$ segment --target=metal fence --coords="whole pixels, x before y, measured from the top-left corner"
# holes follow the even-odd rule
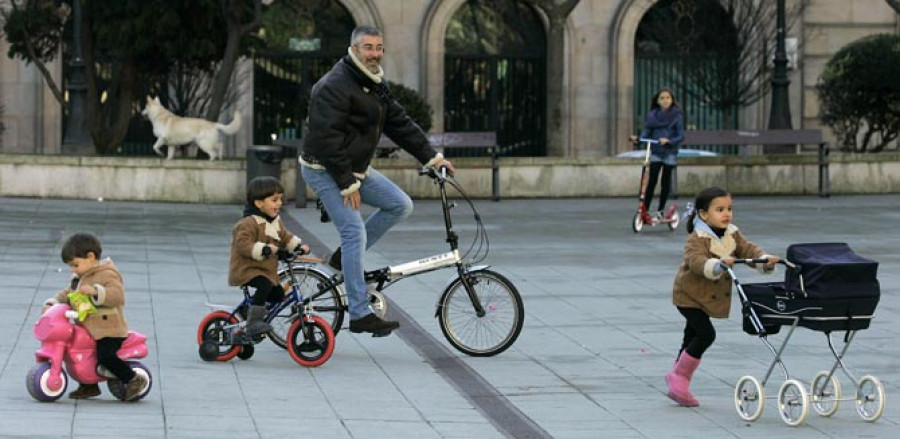
[[[635,59],[634,96],[634,107],[635,135],[643,129],[643,121],[656,91],[663,87],[670,87],[675,94],[676,99],[685,116],[685,129],[707,130],[738,129],[739,108],[735,106],[730,111],[730,117],[734,122],[732,127],[726,129],[726,113],[720,109],[712,107],[689,93],[686,87],[690,87],[683,78],[684,63],[695,62],[702,62],[702,60],[668,56],[652,56],[641,54]],[[696,147],[727,155],[737,155],[740,147],[733,145],[708,145]]]
[[[498,144],[507,156],[546,156],[545,66],[542,57],[480,55],[472,56],[448,55],[445,59],[445,87],[444,132],[496,131]],[[455,148],[444,153],[453,156],[489,156],[487,148]]]

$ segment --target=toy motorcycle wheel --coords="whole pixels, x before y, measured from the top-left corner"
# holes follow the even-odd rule
[[[333,353],[335,341],[334,334],[329,323],[318,316],[306,316],[294,322],[289,330],[287,339],[288,351],[292,359],[299,364],[306,367],[316,367],[325,363]]]
[[[61,369],[58,377],[61,382],[57,389],[51,388],[50,382],[52,377],[51,370],[51,365],[48,361],[33,366],[26,377],[26,387],[30,395],[35,399],[42,402],[52,402],[57,400],[66,392],[68,381],[68,375]]]
[[[145,378],[146,384],[137,395],[129,401],[137,401],[144,398],[149,392],[152,386],[152,376],[149,370],[142,363],[135,361],[128,361],[127,363],[136,375],[141,375]],[[107,381],[107,388],[114,397],[122,401],[126,401],[126,393],[127,395],[126,385],[117,379],[111,379]]]
[[[254,345],[242,345],[240,351],[236,356],[242,360],[247,360],[251,358],[255,353],[255,349]]]
[[[198,327],[197,340],[199,345],[199,355],[205,361],[227,361],[235,357],[241,351],[241,345],[235,345],[227,344],[228,335],[225,331],[226,326],[238,323],[238,318],[224,311],[215,311],[205,316]]]

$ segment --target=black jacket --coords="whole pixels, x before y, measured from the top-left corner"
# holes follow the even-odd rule
[[[310,98],[306,133],[303,140],[304,159],[322,165],[334,178],[340,189],[346,189],[358,180],[352,173],[365,173],[374,155],[375,149],[382,132],[399,146],[424,164],[433,158],[436,154],[422,129],[409,118],[402,106],[391,97],[385,85],[376,83],[362,72],[347,54],[334,67],[313,86]]]

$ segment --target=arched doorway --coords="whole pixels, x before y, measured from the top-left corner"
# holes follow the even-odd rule
[[[300,137],[300,126],[307,115],[309,94],[313,84],[322,76],[346,53],[351,33],[356,24],[349,11],[337,0],[296,1],[274,1],[264,16],[262,34],[266,47],[254,56],[254,119],[253,140],[255,144],[271,144],[271,135],[275,134],[281,139],[292,139]]]
[[[673,88],[678,102],[685,114],[686,129],[738,129],[738,106],[732,99],[738,92],[737,32],[729,16],[716,0],[661,0],[651,7],[640,20],[634,41],[634,130],[639,131],[653,95],[662,86]]]
[[[522,1],[512,0],[467,0],[454,13],[447,26],[445,34],[444,81],[444,131],[496,131],[499,145],[508,147],[506,155],[523,156],[546,156],[545,71],[546,38],[543,24],[533,9]],[[465,150],[445,151],[449,155],[477,156],[487,154],[483,147]]]

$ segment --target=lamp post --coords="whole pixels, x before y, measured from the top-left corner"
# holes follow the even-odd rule
[[[73,52],[68,63],[67,75],[65,79],[68,98],[68,115],[62,152],[75,155],[89,151],[91,144],[91,140],[86,131],[86,102],[87,86],[85,80],[85,64],[82,49],[82,0],[72,0],[73,16]]]
[[[787,76],[787,67],[788,61],[786,53],[785,35],[786,31],[785,4],[785,0],[777,0],[777,25],[776,48],[774,60],[774,67],[771,90],[772,90],[772,101],[769,122],[769,129],[791,129],[791,118],[788,92],[788,88],[790,81]]]

